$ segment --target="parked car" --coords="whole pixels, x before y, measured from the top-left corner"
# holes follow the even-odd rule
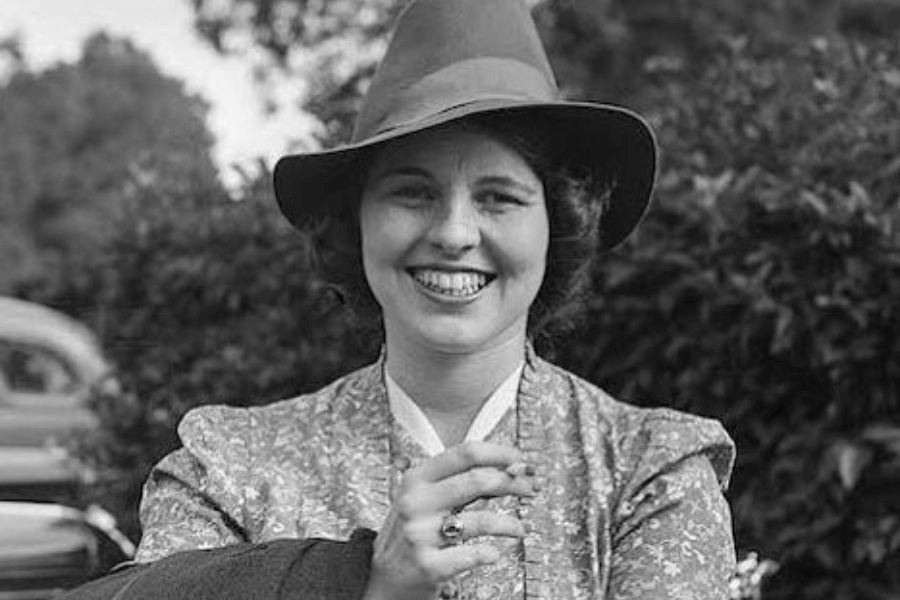
[[[64,441],[74,433],[96,426],[96,420],[86,403],[93,389],[98,385],[115,386],[111,370],[93,333],[82,324],[48,307],[12,298],[0,297],[0,600],[44,600],[95,577],[134,554],[131,542],[116,529],[113,517],[97,506],[81,506],[79,501],[84,471],[64,450]]]
[[[87,327],[62,313],[41,305],[13,298],[0,297],[0,451],[5,447],[43,447],[55,444],[76,429],[94,426],[94,418],[85,404],[91,388],[108,379],[111,371],[95,336]]]
[[[0,502],[0,597],[4,600],[49,600],[62,591],[73,588],[107,572],[113,566],[132,558],[135,546],[116,529],[113,517],[97,506],[82,510],[57,504],[30,502]]]

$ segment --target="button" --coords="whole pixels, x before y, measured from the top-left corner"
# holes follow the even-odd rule
[[[458,598],[459,594],[459,589],[457,585],[452,581],[448,581],[443,583],[440,587],[438,597],[442,600],[454,600]]]

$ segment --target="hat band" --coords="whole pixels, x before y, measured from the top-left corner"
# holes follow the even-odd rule
[[[434,72],[406,88],[398,91],[383,103],[378,114],[372,115],[363,107],[353,138],[354,143],[400,127],[408,126],[458,106],[486,100],[501,100],[551,102],[557,100],[558,94],[554,83],[539,69],[517,60],[491,57],[483,57],[458,62]]]

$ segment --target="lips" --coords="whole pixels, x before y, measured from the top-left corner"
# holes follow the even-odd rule
[[[432,292],[453,297],[462,297],[473,296],[482,290],[493,280],[494,276],[484,272],[468,270],[458,270],[454,271],[423,268],[416,268],[408,270],[413,278],[423,287]]]

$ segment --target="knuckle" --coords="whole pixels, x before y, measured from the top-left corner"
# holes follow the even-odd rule
[[[437,559],[432,555],[423,553],[419,556],[418,563],[418,570],[422,579],[431,582],[437,582],[443,578],[443,572]]]
[[[480,454],[479,450],[480,446],[475,442],[467,442],[458,446],[460,459],[467,464],[475,464],[479,461]]]
[[[498,486],[499,481],[496,473],[486,469],[474,469],[469,472],[469,477],[471,485],[478,491],[486,492],[494,490]]]
[[[416,488],[420,483],[419,479],[422,472],[416,469],[411,469],[411,470],[404,472],[400,480],[400,488],[401,492],[408,491]]]
[[[486,531],[490,526],[483,513],[474,511],[465,514],[466,521],[465,526],[467,537],[474,537]]]
[[[503,514],[483,513],[472,513],[472,524],[470,531],[476,535],[493,535],[502,534],[512,529],[510,525],[511,518]]]
[[[401,525],[399,529],[399,533],[406,543],[413,545],[417,538],[417,534],[418,530],[415,523],[411,521],[406,521]]]
[[[417,501],[414,495],[407,493],[398,498],[395,504],[396,513],[402,520],[409,521],[414,517],[416,513]]]
[[[474,489],[479,491],[483,489],[486,482],[486,477],[483,471],[479,470],[472,470],[467,473],[467,477],[469,485]]]

